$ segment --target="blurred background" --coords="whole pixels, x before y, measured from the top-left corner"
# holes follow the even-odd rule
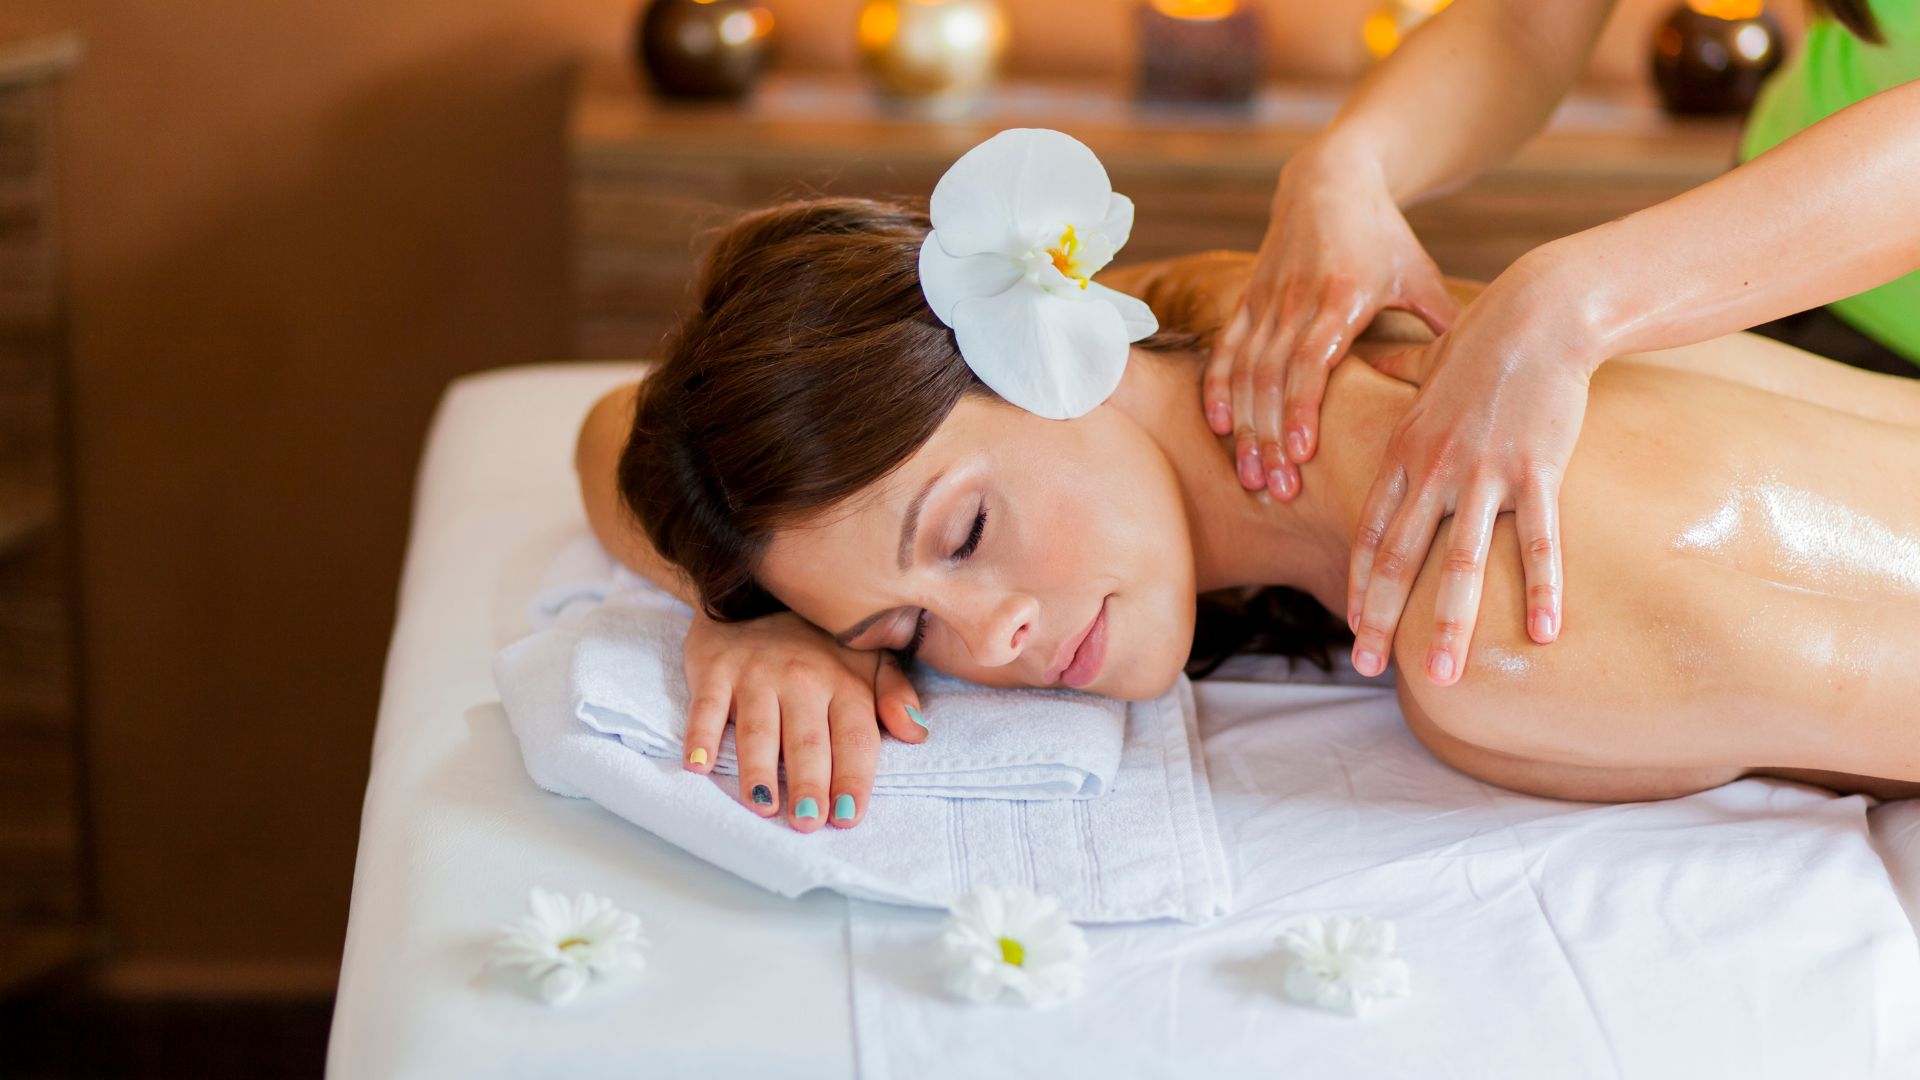
[[[1065,128],[1094,145],[1141,210],[1133,257],[1258,244],[1277,166],[1337,105],[1346,88],[1436,3],[1371,0],[1002,0],[658,0],[648,70],[634,54],[644,6],[632,0],[168,0],[7,0],[0,8],[0,1075],[318,1075],[348,908],[357,826],[418,453],[438,395],[451,378],[498,365],[651,354],[679,306],[700,228],[784,193],[924,193],[952,157],[992,130],[1022,122]],[[1528,246],[1667,197],[1731,165],[1739,102],[1717,117],[1679,119],[1662,110],[1649,63],[1675,0],[1622,0],[1583,85],[1548,135],[1507,167],[1412,217],[1446,271],[1488,278]],[[1747,19],[1759,3],[1698,3],[1697,13]],[[1774,4],[1786,49],[1802,12]]]

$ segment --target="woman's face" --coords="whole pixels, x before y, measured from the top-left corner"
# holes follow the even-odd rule
[[[995,686],[1068,686],[1129,701],[1155,697],[1173,684],[1189,653],[1195,618],[1195,578],[1187,516],[1173,469],[1158,446],[1130,417],[1108,403],[1073,421],[1048,420],[990,398],[967,397],[904,466],[812,523],[777,533],[759,569],[759,583],[798,614],[858,649],[905,649],[925,616],[917,657],[933,668],[979,684]]]

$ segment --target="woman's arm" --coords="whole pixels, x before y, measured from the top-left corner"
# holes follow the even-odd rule
[[[1535,265],[1538,305],[1572,305],[1586,331],[1583,354],[1572,359],[1591,369],[1610,356],[1698,342],[1864,291],[1920,268],[1920,200],[1914,197],[1920,170],[1920,81],[1882,92],[1830,116],[1717,179],[1663,203],[1543,246],[1522,259]]]
[[[1910,83],[1847,108],[1706,185],[1646,210],[1533,250],[1500,275],[1430,349],[1430,378],[1393,435],[1379,476],[1365,500],[1350,570],[1349,620],[1356,625],[1355,663],[1363,673],[1376,674],[1405,607],[1411,582],[1443,516],[1453,514],[1448,581],[1433,611],[1437,645],[1427,667],[1434,682],[1449,686],[1458,676],[1475,626],[1493,516],[1510,505],[1517,509],[1529,572],[1528,622],[1538,642],[1553,641],[1560,624],[1558,489],[1583,416],[1587,382],[1598,365],[1613,356],[1698,342],[1864,290],[1920,266],[1920,201],[1911,198],[1912,177],[1920,174],[1920,83]]]
[[[781,811],[780,765],[784,759],[787,821],[806,833],[828,824],[846,829],[865,819],[873,779],[880,727],[906,742],[923,742],[929,733],[914,689],[890,654],[845,650],[829,634],[786,611],[739,623],[720,623],[707,618],[690,579],[658,553],[628,512],[618,490],[617,465],[632,428],[639,381],[607,393],[590,409],[577,439],[575,461],[586,515],[595,538],[620,562],[694,608],[682,657],[690,694],[685,744],[687,770],[708,774],[717,762],[721,736],[729,722],[736,728],[740,802],[755,813],[768,818]]]
[[[1583,69],[1615,0],[1458,0],[1428,20],[1358,85],[1328,128],[1323,140],[1348,154],[1376,163],[1394,202],[1402,208],[1453,188],[1503,159],[1540,129]]]
[[[611,390],[594,404],[583,423],[576,443],[575,464],[584,507],[591,531],[602,546],[622,564],[698,610],[698,594],[684,572],[658,554],[621,499],[617,482],[617,464],[632,426],[640,381]]]

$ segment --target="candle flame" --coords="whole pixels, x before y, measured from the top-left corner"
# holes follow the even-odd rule
[[[1150,0],[1154,9],[1167,16],[1178,19],[1195,20],[1218,20],[1233,14],[1237,8],[1237,0]]]
[[[1696,13],[1725,20],[1742,20],[1756,18],[1764,8],[1763,0],[1687,0],[1687,5]]]

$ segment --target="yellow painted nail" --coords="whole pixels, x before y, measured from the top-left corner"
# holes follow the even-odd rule
[[[707,751],[703,748],[695,748],[689,754],[688,759],[691,764],[698,765],[702,765],[706,763],[708,759]]]

